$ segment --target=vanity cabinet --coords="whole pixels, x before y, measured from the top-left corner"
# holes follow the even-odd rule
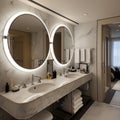
[[[73,74],[72,72],[70,76],[66,77],[62,76],[59,76],[55,79],[53,81],[52,80],[46,80],[50,82],[52,81],[54,86],[50,88],[50,89],[43,92],[35,93],[30,93],[29,90],[31,86],[27,86],[27,88],[22,88],[20,91],[16,92],[0,93],[0,107],[6,111],[11,115],[17,119],[27,119],[33,116],[49,106],[57,101],[74,90],[78,88],[84,84],[91,81],[92,79],[92,75],[91,73],[87,74],[81,74],[71,75]],[[45,81],[44,79],[43,81]]]
[[[90,85],[91,81],[88,82],[78,88],[77,87],[77,91],[79,89],[81,91],[81,95],[80,97],[82,98],[81,101],[77,100],[76,103],[80,102],[78,103],[83,104],[80,108],[78,105],[79,109],[77,111],[73,113],[72,111],[71,113],[71,107],[73,107],[72,103],[73,104],[75,105],[72,100],[73,96],[71,95],[73,95],[73,91],[64,97],[62,98],[54,104],[52,105],[51,106],[51,111],[54,117],[54,120],[80,120],[80,119],[91,105],[92,105],[94,101],[92,99],[89,90],[90,92],[90,87],[88,89],[88,84]],[[67,108],[68,106],[67,110],[63,108],[63,105],[64,103],[68,105]],[[87,85],[87,90],[86,88]],[[88,92],[87,94],[85,93]],[[75,89],[74,91],[76,91]]]

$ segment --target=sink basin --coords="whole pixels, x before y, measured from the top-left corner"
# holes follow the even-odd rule
[[[29,88],[28,91],[32,93],[40,93],[48,91],[53,87],[54,87],[54,84],[52,83],[42,83],[37,85],[36,85]]]

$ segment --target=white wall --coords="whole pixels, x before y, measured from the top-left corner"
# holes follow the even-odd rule
[[[79,24],[79,26],[77,26],[76,25],[74,34],[75,38],[75,48],[92,48],[92,62],[90,66],[90,72],[94,73],[93,74],[92,87],[92,96],[96,101],[97,99],[97,86],[96,71],[96,40],[97,26],[97,22],[94,21],[92,22],[87,23]]]

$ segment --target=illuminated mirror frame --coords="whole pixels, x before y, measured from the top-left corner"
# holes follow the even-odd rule
[[[37,70],[43,66],[47,60],[48,57],[50,53],[50,46],[49,44],[49,48],[47,56],[44,62],[43,63],[43,64],[36,68],[32,69],[30,69],[24,68],[17,64],[11,55],[11,54],[8,47],[8,36],[10,27],[12,23],[15,19],[21,15],[23,15],[27,14],[32,15],[39,19],[41,21],[45,28],[47,32],[49,40],[50,40],[50,37],[49,32],[45,24],[41,18],[35,14],[30,12],[20,12],[16,14],[11,17],[8,21],[5,27],[3,35],[3,44],[5,53],[8,59],[13,66],[18,69],[25,72],[31,72]]]
[[[73,36],[70,30],[66,25],[62,24],[58,25],[54,28],[54,29],[51,35],[51,41],[50,48],[52,56],[56,64],[62,67],[68,66],[71,62],[73,57],[74,49],[74,43]],[[69,31],[72,41],[72,54],[70,60],[65,64],[60,63],[57,59],[55,55],[54,48],[54,37],[56,32],[60,27],[64,27]]]

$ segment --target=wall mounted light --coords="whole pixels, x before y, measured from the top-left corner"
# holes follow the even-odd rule
[[[67,26],[63,24],[60,24],[56,26],[52,32],[51,37],[51,39],[50,39],[53,44],[50,44],[50,47],[51,53],[55,63],[59,66],[61,67],[65,67],[69,65],[71,62],[73,57],[74,49],[74,43],[73,36],[70,30]],[[54,42],[54,37],[56,32],[60,27],[64,27],[69,31],[72,41],[72,51],[70,59],[66,64],[61,64],[57,59],[55,55],[54,48],[53,49],[54,44],[53,46]]]
[[[50,53],[50,49],[46,58],[46,59],[42,65],[34,69],[28,69],[24,68],[17,64],[11,55],[8,45],[9,31],[10,27],[12,23],[18,16],[26,14],[32,15],[39,19],[45,27],[48,34],[49,39],[50,37],[49,32],[44,22],[40,17],[33,13],[29,12],[19,12],[17,13],[10,18],[7,23],[4,30],[3,41],[4,50],[7,57],[10,63],[16,68],[22,71],[26,72],[30,72],[38,70],[39,68],[43,68],[41,67],[45,64]]]

